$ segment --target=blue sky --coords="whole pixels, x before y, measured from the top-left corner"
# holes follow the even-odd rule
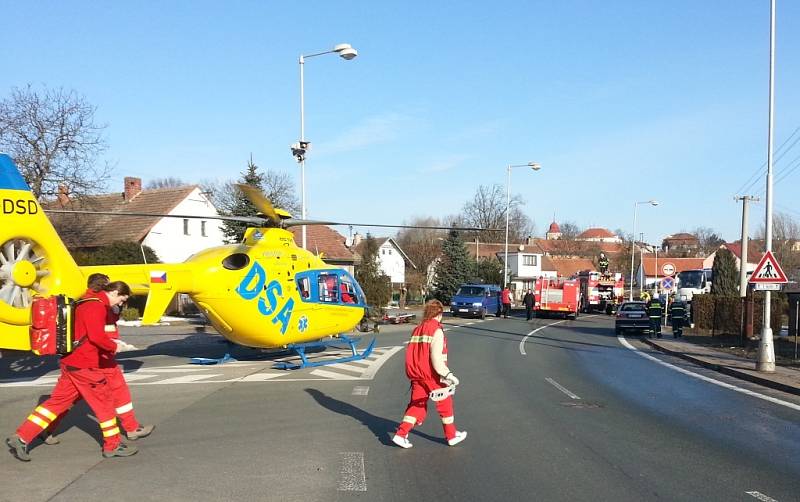
[[[28,83],[76,89],[98,108],[96,119],[107,124],[108,160],[116,164],[114,190],[128,174],[148,179],[173,175],[188,181],[236,178],[252,152],[257,165],[300,177],[288,146],[299,138],[299,55],[322,51],[346,41],[360,52],[352,62],[328,55],[306,61],[306,136],[314,143],[306,167],[309,218],[397,223],[415,217],[456,214],[480,184],[505,184],[505,165],[537,161],[544,166],[540,172],[515,169],[511,189],[526,200],[525,210],[543,234],[555,213],[557,221],[631,231],[634,201],[655,198],[662,204],[640,209],[639,230],[653,243],[670,233],[702,226],[713,227],[730,241],[738,237],[741,210],[731,198],[766,161],[767,139],[769,0],[673,0],[669,2],[618,1],[304,2],[15,2],[0,0],[3,29],[0,33],[0,95]],[[800,124],[800,2],[778,0],[775,147],[779,146]],[[775,209],[800,218],[800,202],[793,192],[800,179],[799,168],[775,185]],[[799,145],[774,166],[779,176],[800,154]],[[754,205],[750,221],[754,228],[763,222],[764,204]],[[763,176],[749,193],[763,193]]]

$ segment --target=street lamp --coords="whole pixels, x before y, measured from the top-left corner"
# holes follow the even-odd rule
[[[300,55],[299,59],[300,77],[300,141],[291,146],[292,153],[301,167],[301,218],[306,219],[305,165],[306,152],[310,149],[310,142],[306,141],[304,133],[304,69],[305,59],[323,55],[335,53],[345,60],[351,60],[357,56],[358,52],[349,44],[337,44],[333,49],[317,53],[306,55]],[[307,242],[306,233],[306,226],[301,226],[302,238],[302,248],[306,249]]]
[[[507,165],[507,199],[506,218],[505,241],[504,273],[503,284],[504,290],[508,281],[508,277],[510,270],[508,266],[508,244],[509,226],[510,204],[510,192],[511,170],[516,167],[530,167],[533,171],[537,171],[541,169],[541,164],[534,162],[528,162],[527,164],[515,165]]]
[[[629,300],[632,301],[633,299],[633,286],[634,266],[635,244],[635,240],[637,220],[638,210],[638,206],[642,204],[649,204],[653,206],[658,206],[659,202],[655,200],[650,200],[644,201],[635,202],[634,209],[634,214],[633,231],[631,249],[631,257],[630,280],[630,289]],[[646,278],[646,273],[644,275]]]

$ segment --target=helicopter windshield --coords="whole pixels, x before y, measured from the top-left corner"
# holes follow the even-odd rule
[[[357,283],[348,272],[342,269],[332,269],[321,271],[310,271],[297,274],[296,279],[297,287],[302,301],[306,302],[363,306],[365,302],[363,293]]]

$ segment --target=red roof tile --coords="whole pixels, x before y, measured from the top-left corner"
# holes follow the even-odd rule
[[[759,263],[764,253],[762,249],[763,245],[758,242],[748,241],[748,254],[747,259],[748,263]],[[741,250],[742,252],[741,240],[733,243],[725,243],[720,247],[724,247],[733,253],[735,257],[741,260]]]
[[[545,257],[548,259],[542,261],[542,271],[555,271],[558,276],[570,277],[583,270],[595,270],[595,266],[591,259],[583,258]],[[552,268],[545,269],[545,265],[550,265]]]
[[[612,238],[617,237],[614,233],[604,228],[589,228],[576,237],[579,239],[600,238]]]
[[[355,263],[358,259],[356,254],[345,246],[345,238],[340,234],[328,226],[322,225],[308,225],[306,228],[307,250],[317,254],[322,253],[324,261],[339,261]],[[296,226],[289,229],[293,234],[295,241],[299,247],[302,243],[302,227]]]
[[[655,256],[645,256],[643,260],[646,276],[659,276],[663,275],[661,269],[664,264],[668,262],[673,264],[675,267],[675,274],[685,270],[702,269],[704,262],[704,258],[676,258],[659,256],[656,264],[656,260]]]

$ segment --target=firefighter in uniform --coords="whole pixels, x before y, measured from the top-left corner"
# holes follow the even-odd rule
[[[107,285],[104,291],[77,306],[73,317],[76,343],[77,347],[60,361],[61,374],[49,398],[34,409],[16,431],[16,435],[6,439],[6,443],[13,455],[21,461],[30,461],[28,445],[62,413],[69,409],[78,399],[83,398],[92,410],[99,424],[103,438],[102,454],[105,458],[130,456],[139,451],[134,447],[122,443],[107,377],[102,370],[103,361],[113,360],[118,345],[107,335],[104,328],[108,309],[127,300],[130,293],[130,287],[124,282],[115,282]]]
[[[672,325],[673,337],[677,338],[682,336],[682,331],[686,317],[686,307],[684,302],[678,299],[676,299],[672,304],[669,310],[670,318]]]
[[[149,436],[154,429],[155,425],[143,425],[137,421],[133,407],[131,394],[123,373],[115,358],[101,360],[101,368],[107,379],[115,411],[127,438],[132,441]],[[104,274],[96,273],[90,275],[87,281],[87,290],[82,298],[100,298],[101,292],[109,283],[109,278]],[[116,343],[120,339],[117,324],[123,303],[108,309],[104,329],[107,335]],[[57,444],[60,442],[55,433],[60,422],[68,410],[58,416],[42,434],[43,441],[49,445]]]
[[[426,416],[428,400],[431,392],[445,387],[458,385],[459,381],[449,369],[447,363],[447,340],[441,327],[443,305],[437,300],[431,300],[426,304],[421,324],[414,330],[406,350],[406,373],[411,383],[411,397],[403,418],[392,440],[397,445],[403,448],[411,448],[412,444],[408,439],[408,434],[415,425],[421,425]],[[453,399],[451,394],[444,399],[436,402],[436,407],[442,421],[445,438],[451,447],[466,439],[467,431],[457,431],[454,421]]]
[[[600,255],[598,262],[598,268],[602,275],[606,275],[609,266],[609,262],[607,258],[604,253],[601,252]]]
[[[661,338],[661,325],[662,305],[658,296],[654,295],[647,303],[647,311],[650,322],[651,333],[658,338]]]

